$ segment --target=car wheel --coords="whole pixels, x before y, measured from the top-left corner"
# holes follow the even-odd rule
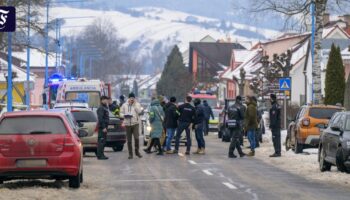
[[[344,166],[344,161],[343,157],[344,157],[343,151],[341,147],[339,147],[336,153],[336,164],[338,171],[343,172],[347,172],[347,169],[345,165]]]
[[[80,172],[78,175],[69,177],[69,187],[72,188],[76,188],[74,189],[80,188],[81,180],[81,178],[82,176]]]
[[[80,183],[83,183],[83,170],[80,175]]]
[[[285,145],[286,151],[289,151],[291,148],[291,140],[289,135],[287,135]]]
[[[320,170],[321,172],[330,171],[331,169],[331,164],[329,163],[325,160],[326,154],[324,149],[323,146],[321,146],[319,152],[319,164]]]
[[[296,154],[303,153],[303,144],[300,144],[297,139],[296,137],[295,140],[294,151]]]
[[[119,145],[112,147],[112,148],[114,152],[119,152],[123,150],[124,146],[125,145]]]

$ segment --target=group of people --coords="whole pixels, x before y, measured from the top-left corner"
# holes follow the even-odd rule
[[[247,136],[250,146],[250,151],[247,156],[255,156],[255,150],[259,142],[260,138],[260,134],[257,134],[259,123],[261,123],[261,115],[257,109],[257,101],[256,97],[252,96],[246,96],[246,106],[243,105],[242,101],[242,97],[238,96],[234,104],[229,107],[227,113],[228,119],[225,125],[229,130],[232,137],[228,155],[230,158],[234,158],[238,157],[234,153],[236,148],[241,158],[242,157],[246,156],[241,147],[243,144],[243,135],[246,131]],[[271,108],[269,112],[270,122],[269,128],[271,129],[272,133],[272,138],[275,152],[269,157],[281,157],[281,109],[277,101],[277,98],[275,94],[270,94],[271,104]]]
[[[168,103],[165,102],[163,97],[153,97],[149,111],[149,119],[151,126],[150,136],[151,140],[144,151],[147,153],[152,153],[153,146],[156,145],[158,153],[157,155],[163,155],[164,151],[168,154],[177,154],[179,150],[179,145],[182,134],[185,130],[186,136],[186,155],[190,155],[191,145],[191,128],[195,131],[195,135],[198,147],[194,154],[205,154],[204,125],[205,127],[206,113],[205,109],[200,99],[196,99],[193,101],[194,107],[191,103],[193,97],[187,96],[184,104],[178,106],[176,97],[171,97]],[[171,146],[174,136],[175,138],[175,148],[172,150]],[[164,137],[164,142],[160,140]]]
[[[204,135],[208,134],[209,130],[208,124],[210,117],[214,118],[212,110],[205,100],[202,103],[200,99],[195,99],[192,104],[192,96],[187,96],[184,103],[178,106],[176,97],[171,97],[169,102],[165,102],[163,96],[153,97],[149,109],[149,120],[151,127],[150,136],[150,140],[144,152],[151,153],[154,146],[158,151],[157,155],[170,154],[177,154],[179,150],[179,145],[182,134],[185,130],[186,136],[186,155],[191,155],[191,129],[194,130],[197,143],[197,149],[193,154],[205,155],[205,142]],[[130,93],[127,102],[121,97],[121,103],[118,105],[109,98],[105,96],[101,97],[101,106],[97,109],[98,119],[98,142],[97,155],[98,159],[109,159],[103,154],[109,119],[109,111],[124,119],[124,124],[126,128],[127,143],[129,155],[128,159],[133,159],[134,154],[139,158],[143,158],[140,152],[139,141],[140,116],[145,112],[140,104],[136,101],[134,93]],[[229,107],[227,111],[228,118],[225,125],[230,131],[232,137],[228,155],[231,159],[237,157],[234,153],[236,148],[241,158],[246,155],[241,148],[243,144],[243,135],[246,131],[250,147],[250,151],[247,156],[255,156],[255,149],[259,143],[259,137],[256,133],[260,120],[260,116],[257,110],[257,99],[253,96],[246,97],[246,106],[243,105],[242,98],[238,96],[234,104]],[[275,94],[271,94],[271,108],[269,112],[270,118],[270,128],[272,131],[273,142],[275,151],[270,157],[281,157],[281,110]],[[172,141],[175,136],[175,146],[172,150]],[[134,151],[132,144],[134,139]]]

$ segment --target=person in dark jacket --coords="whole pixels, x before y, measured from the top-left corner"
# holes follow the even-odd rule
[[[240,107],[241,112],[242,110],[243,117],[241,121],[240,119],[240,132],[241,130],[239,137],[240,145],[243,146],[244,140],[244,120],[246,109],[247,108],[243,105],[242,101],[242,97],[241,96],[237,96],[236,98],[236,102]]]
[[[272,137],[275,153],[270,156],[271,157],[281,157],[281,110],[280,106],[277,101],[276,95],[275,94],[271,94],[270,97],[272,106],[269,112],[270,121],[270,125],[269,128],[271,129],[272,133]]]
[[[194,100],[195,110],[195,115],[194,120],[193,127],[195,131],[196,141],[197,139],[198,148],[196,152],[193,153],[195,154],[205,154],[205,142],[203,132],[203,128],[204,124],[203,124],[205,116],[203,104],[202,106],[201,101],[200,99],[196,99]]]
[[[179,119],[178,127],[177,127],[175,139],[175,150],[172,152],[177,154],[179,149],[179,144],[182,133],[185,129],[186,133],[187,143],[186,154],[187,155],[191,154],[190,153],[191,145],[191,141],[190,126],[193,121],[195,113],[195,109],[191,104],[192,100],[192,96],[187,96],[185,100],[185,103],[179,106],[178,110],[180,114]]]
[[[247,155],[251,156],[255,156],[256,141],[255,138],[255,132],[258,127],[257,116],[257,105],[255,101],[254,101],[252,97],[248,96],[247,99],[247,109],[245,115],[245,119],[244,124],[245,122],[245,130],[247,131],[249,143],[250,143],[250,146],[251,152]]]
[[[178,119],[180,114],[177,108],[176,102],[176,98],[171,96],[170,101],[167,105],[165,111],[165,126],[167,135],[166,144],[166,152],[168,153],[172,153],[171,148],[171,143],[175,133],[176,129],[178,125]]]
[[[203,102],[204,114],[205,114],[204,123],[203,121],[204,125],[204,135],[207,136],[209,132],[209,122],[211,116],[213,120],[214,119],[214,115],[212,109],[209,105],[207,101],[205,99]]]
[[[125,102],[125,96],[124,95],[120,95],[119,100],[119,108],[123,107],[122,106]]]
[[[236,147],[239,154],[241,158],[245,156],[245,154],[242,150],[240,143],[240,135],[242,135],[242,126],[241,121],[243,121],[244,115],[244,111],[242,107],[241,106],[241,98],[239,95],[236,99],[235,104],[234,104],[228,108],[228,118],[227,125],[231,133],[232,137],[231,143],[229,149],[229,158],[234,158],[238,157],[233,153]]]
[[[104,155],[104,150],[106,142],[107,129],[109,124],[109,111],[108,104],[109,98],[105,96],[102,96],[101,99],[101,104],[97,111],[98,121],[98,141],[97,154],[97,158],[100,160],[105,160],[109,158]]]

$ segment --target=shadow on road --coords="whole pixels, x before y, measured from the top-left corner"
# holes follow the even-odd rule
[[[50,181],[32,180],[27,181],[21,180],[19,181],[17,181],[5,182],[0,188],[15,189],[19,189],[34,188],[38,187],[56,189],[60,189],[63,187],[65,187],[66,183],[62,181]]]

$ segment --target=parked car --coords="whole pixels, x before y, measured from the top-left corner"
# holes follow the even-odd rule
[[[65,111],[25,111],[17,112],[5,113],[0,119],[0,185],[5,181],[16,179],[56,179],[60,180],[65,179],[69,179],[69,187],[75,188],[79,188],[83,180],[83,168],[82,155],[83,151],[81,142],[78,136],[82,137],[87,135],[86,131],[82,130],[78,130],[71,123],[67,117],[69,114]]]
[[[332,165],[337,166],[338,170],[342,172],[350,173],[350,112],[339,112],[334,115],[330,121],[327,128],[323,130],[321,134],[318,155],[319,167],[322,172],[326,171],[330,171]]]
[[[72,109],[71,112],[73,116],[76,121],[78,126],[82,129],[86,130],[88,133],[87,137],[85,137],[81,139],[83,146],[83,150],[84,154],[87,152],[93,152],[97,154],[98,133],[97,124],[97,117],[95,113],[91,110],[87,109]]]
[[[111,111],[110,114],[110,118],[109,123],[107,136],[106,141],[106,147],[110,147],[116,152],[122,151],[126,142],[126,128],[124,124],[123,123],[123,119],[120,118],[115,116]]]
[[[342,108],[337,106],[315,105],[306,105],[301,107],[298,113],[293,121],[289,124],[287,132],[286,143],[286,150],[293,149],[295,153],[302,153],[303,149],[310,148],[317,148],[319,144],[320,132],[319,125],[327,125],[329,120],[333,115],[334,113],[345,110]]]
[[[210,117],[209,124],[209,130],[212,131],[218,131],[219,119],[219,115],[221,111],[220,109],[213,109],[214,119],[211,119]]]

